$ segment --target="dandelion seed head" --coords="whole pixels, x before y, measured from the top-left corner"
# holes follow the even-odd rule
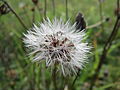
[[[75,24],[71,25],[70,24],[68,20],[65,24],[61,19],[59,20],[55,18],[52,22],[48,19],[46,20],[38,26],[34,25],[34,27],[26,32],[28,33],[23,35],[25,36],[24,40],[25,45],[29,50],[30,48],[30,55],[33,55],[33,62],[36,62],[45,61],[47,67],[51,67],[57,65],[59,70],[62,71],[62,72],[64,76],[74,74],[76,74],[78,71],[79,70],[83,68],[85,63],[87,62],[87,54],[89,53],[90,47],[89,45],[88,47],[88,43],[84,42],[83,41],[85,37],[86,34],[85,34],[84,30],[77,32],[76,29]]]

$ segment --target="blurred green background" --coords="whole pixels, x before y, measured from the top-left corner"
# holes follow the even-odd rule
[[[23,33],[26,33],[27,30],[23,27],[12,12],[2,15],[0,15],[0,90],[54,90],[53,82],[51,76],[51,71],[48,69],[46,69],[44,64],[42,63],[38,64],[30,62],[30,58],[28,58],[26,50],[23,43]],[[102,15],[102,19],[110,18],[109,19],[109,21],[103,23],[103,28],[101,28],[101,25],[94,28],[90,28],[86,30],[89,36],[88,40],[91,44],[93,46],[92,53],[89,57],[89,62],[86,66],[84,70],[82,70],[72,90],[89,90],[92,75],[93,75],[98,64],[100,56],[101,56],[103,48],[114,26],[116,16],[114,14],[116,6],[116,1],[118,0],[99,0],[86,0],[68,0],[68,19],[69,17],[72,24],[73,22],[74,24],[77,13],[80,12],[84,14],[84,17],[87,23],[87,26],[90,26],[96,23],[101,21],[101,17],[100,8],[101,8]],[[99,77],[96,82],[94,88],[94,90],[120,90],[120,31],[119,31],[111,47],[108,52],[107,56],[100,72]],[[9,4],[18,15],[28,28],[32,27],[33,22],[37,24],[37,23],[42,22],[41,21],[44,16],[44,0],[38,0],[38,5],[36,5],[31,1],[33,0],[6,0]],[[66,21],[66,7],[65,0],[54,0],[55,2],[55,9],[53,6],[53,0],[47,0],[47,3],[46,16],[52,19],[56,16],[56,17],[61,18],[65,21]],[[71,85],[75,77],[76,76],[69,77],[69,80],[67,80],[61,76],[59,75],[58,74],[57,85],[60,90],[67,90],[67,86],[68,85],[62,84],[67,82],[69,86],[70,85]],[[4,4],[0,0],[0,5]]]

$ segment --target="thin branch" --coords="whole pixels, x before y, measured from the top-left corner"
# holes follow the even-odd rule
[[[23,23],[21,19],[17,14],[6,1],[2,0],[2,3],[3,1],[6,6],[7,4],[7,6],[10,10],[16,17],[24,28],[27,29],[28,29],[24,23]]]
[[[94,28],[99,26],[108,20],[104,19],[103,20],[96,23],[92,25],[86,27],[86,29],[89,29]],[[107,17],[107,19],[108,19],[108,18]]]
[[[106,43],[105,44],[104,48],[103,49],[102,55],[101,56],[100,61],[95,71],[95,73],[92,78],[91,83],[90,90],[93,90],[93,87],[97,78],[98,78],[99,73],[104,62],[106,58],[107,53],[109,49],[111,46],[112,42],[117,34],[118,30],[120,26],[119,27],[120,21],[120,17],[119,15],[116,19],[116,21],[113,29]],[[119,0],[118,1],[119,3]],[[118,4],[117,3],[117,5],[118,5]]]

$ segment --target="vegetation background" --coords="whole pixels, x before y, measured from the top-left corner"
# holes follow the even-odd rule
[[[71,23],[75,23],[76,16],[80,11],[84,16],[84,18],[87,23],[87,27],[89,28],[86,29],[88,36],[88,40],[91,44],[93,46],[92,53],[89,57],[89,62],[86,66],[84,70],[83,69],[77,78],[73,86],[72,84],[76,76],[74,76],[66,78],[59,75],[57,77],[57,86],[58,90],[87,90],[91,87],[91,83],[95,82],[94,83],[91,90],[120,90],[120,31],[116,31],[118,32],[112,36],[114,36],[114,40],[112,40],[112,44],[108,51],[107,52],[105,60],[102,63],[98,77],[94,80],[95,77],[93,76],[96,72],[96,68],[97,68],[99,64],[101,59],[100,58],[103,52],[105,44],[110,36],[116,21],[117,16],[116,12],[120,12],[120,8],[117,8],[117,0],[39,0],[36,2],[34,2],[38,0],[9,0],[6,1],[15,12],[14,14],[10,9],[10,13],[8,7],[4,7],[5,9],[1,8],[2,4],[6,4],[1,1],[0,2],[0,90],[54,90],[54,86],[52,78],[52,75],[49,69],[46,69],[44,64],[42,63],[39,64],[35,63],[31,63],[30,58],[28,58],[26,50],[25,50],[22,38],[23,38],[23,33],[26,33],[27,29],[25,28],[31,28],[33,23],[37,23],[41,22],[43,17],[48,17],[52,20],[56,15],[57,19],[61,17],[65,22],[68,18],[70,18]],[[27,27],[23,27],[18,19],[15,15],[16,14],[20,17],[22,21],[26,26]],[[1,13],[5,10],[5,14]],[[120,26],[120,23],[117,25]]]

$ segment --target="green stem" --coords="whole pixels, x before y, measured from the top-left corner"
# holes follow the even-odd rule
[[[27,29],[28,29],[24,23],[23,23],[21,19],[17,14],[6,1],[2,0],[2,3],[3,1],[6,6],[7,4],[7,6],[10,10],[16,17],[24,28]]]

